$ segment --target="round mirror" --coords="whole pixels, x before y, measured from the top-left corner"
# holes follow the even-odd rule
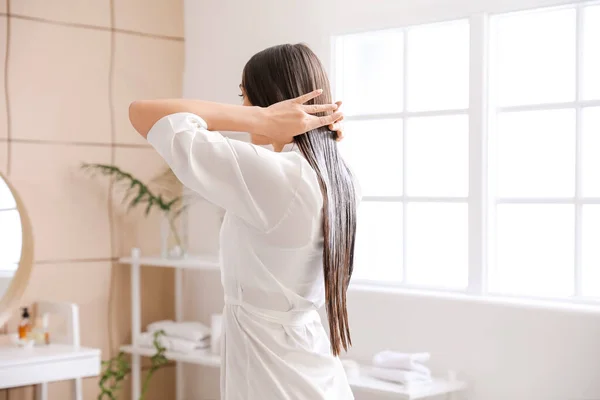
[[[4,324],[13,311],[20,306],[19,302],[27,284],[31,270],[33,258],[31,233],[30,224],[21,201],[14,189],[4,176],[0,173],[0,327]]]

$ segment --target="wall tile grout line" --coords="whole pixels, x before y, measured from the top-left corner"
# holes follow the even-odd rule
[[[114,0],[109,0],[110,20],[111,33],[110,40],[110,55],[108,81],[108,100],[110,119],[110,162],[113,166],[116,161],[116,118],[115,107],[113,97],[115,57],[116,49],[116,33],[114,29],[115,21]],[[112,315],[113,301],[113,290],[117,278],[114,264],[110,266],[109,288],[108,289],[107,322],[109,353],[109,357],[113,357],[114,345],[113,332],[114,328]],[[109,229],[109,245],[111,258],[115,253],[115,218],[113,210],[114,197],[113,194],[114,182],[110,181],[108,191],[108,202],[107,206]]]
[[[119,28],[113,28],[112,31],[116,33],[126,34],[150,38],[170,41],[183,42],[185,41],[184,37],[173,36],[147,33]]]
[[[115,32],[111,29],[109,70],[108,73],[108,101],[110,120],[110,162],[113,166],[116,161],[116,149],[115,145],[116,141],[116,116],[114,103],[113,99],[114,95],[113,91],[115,58],[116,38]],[[108,202],[109,232],[111,257],[114,253],[113,233],[114,225],[114,217],[112,208],[113,202],[113,182],[111,181],[109,185]],[[109,0],[110,10],[110,22],[111,28],[114,27],[115,16],[114,13],[114,0]]]
[[[155,34],[119,28],[114,28],[114,23],[111,21],[111,27],[106,27],[100,26],[53,20],[42,18],[10,13],[7,8],[7,13],[0,13],[0,16],[5,16],[12,18],[56,25],[77,28],[113,32],[138,36],[156,39],[183,42],[185,37],[183,37]]]
[[[12,133],[11,124],[10,101],[8,92],[9,72],[10,38],[10,19],[7,15],[6,22],[6,42],[4,66],[4,90],[6,114],[6,123],[7,135],[6,139],[7,143],[7,162],[6,175],[10,177],[11,167],[11,158],[12,154],[11,147]],[[10,1],[6,0],[6,6],[7,14],[10,14]]]
[[[37,144],[54,145],[79,146],[102,147],[130,148],[148,149],[152,149],[152,146],[147,144],[110,143],[90,142],[64,141],[49,140],[37,139],[19,139],[11,138],[9,142],[16,143]],[[0,138],[0,142],[8,142],[9,140],[4,138]]]

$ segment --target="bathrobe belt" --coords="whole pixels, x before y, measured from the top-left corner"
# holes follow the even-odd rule
[[[320,321],[320,317],[318,313],[315,309],[303,310],[277,311],[257,307],[240,300],[233,298],[229,296],[225,296],[225,305],[228,306],[239,307],[248,313],[256,317],[272,323],[289,326],[300,326],[315,322]]]

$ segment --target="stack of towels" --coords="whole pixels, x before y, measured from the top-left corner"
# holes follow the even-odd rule
[[[405,385],[425,383],[431,383],[431,371],[423,363],[430,359],[430,353],[403,353],[386,350],[378,353],[373,358],[373,367],[370,368],[369,375],[375,378]]]
[[[142,333],[138,339],[138,344],[143,347],[153,347],[154,333],[161,330],[165,333],[158,338],[160,345],[170,351],[181,353],[190,353],[197,349],[206,348],[210,346],[210,329],[205,325],[199,322],[176,322],[169,320],[165,320],[152,323],[147,326],[147,332]]]

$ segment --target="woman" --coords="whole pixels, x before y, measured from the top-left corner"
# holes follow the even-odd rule
[[[185,185],[227,211],[221,230],[222,281],[225,293],[224,324],[225,337],[222,352],[221,397],[228,400],[299,399],[353,399],[338,355],[351,345],[346,306],[346,292],[352,271],[356,217],[356,196],[351,174],[338,152],[336,138],[342,117],[337,104],[332,104],[328,79],[319,59],[305,45],[283,45],[267,49],[253,56],[244,68],[241,87],[244,107],[190,100],[163,100],[134,102],[130,108],[130,119],[133,125],[158,151]],[[250,132],[253,144],[272,144],[274,152],[246,143],[227,140],[217,130]],[[325,302],[330,335],[329,341],[317,311]]]

